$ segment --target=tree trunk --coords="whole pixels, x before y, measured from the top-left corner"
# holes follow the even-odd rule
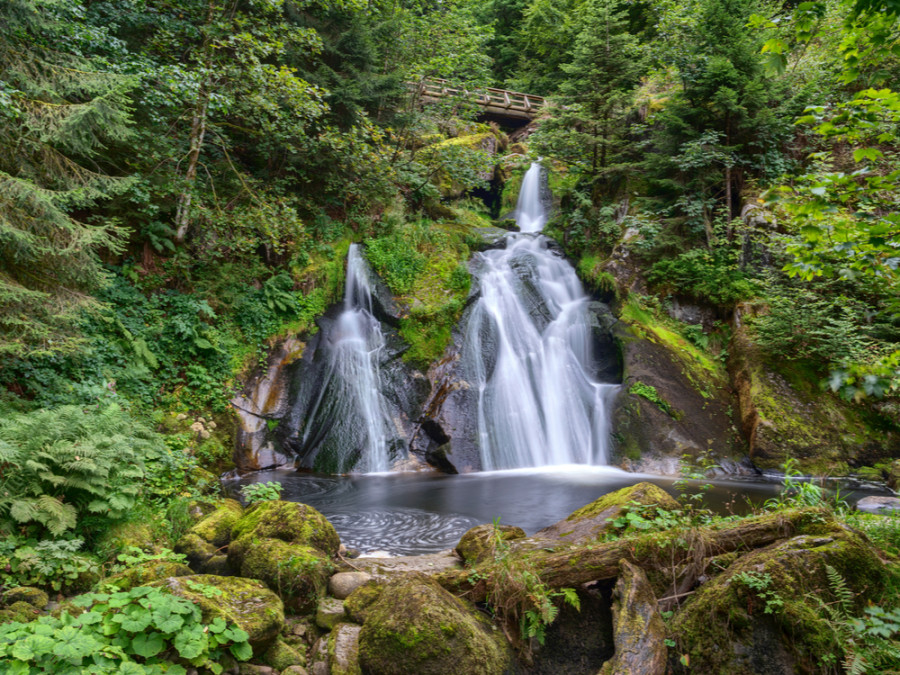
[[[523,565],[533,569],[544,584],[551,588],[574,587],[593,581],[614,579],[620,574],[620,563],[624,559],[644,569],[668,570],[685,565],[695,567],[698,560],[729,552],[761,548],[798,532],[813,529],[820,531],[836,526],[832,515],[824,509],[807,508],[765,515],[736,522],[676,531],[650,533],[607,543],[586,545],[556,550],[512,550],[507,555],[514,558],[521,557]],[[469,600],[479,602],[485,600],[495,579],[493,563],[478,567],[477,575],[468,570],[446,572],[436,577],[440,584],[452,592],[461,593]],[[502,579],[502,572],[495,576]]]
[[[175,240],[182,244],[185,239],[190,222],[189,218],[192,193],[201,151],[207,127],[207,115],[209,100],[209,95],[205,82],[201,87],[197,104],[192,119],[187,168],[185,174],[185,187],[178,199],[175,219],[176,231]]]

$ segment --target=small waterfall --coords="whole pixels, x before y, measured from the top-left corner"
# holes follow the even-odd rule
[[[329,336],[330,351],[328,368],[316,399],[307,417],[302,434],[302,445],[314,444],[314,435],[322,434],[323,430],[350,423],[362,426],[364,442],[361,447],[345,447],[337,449],[335,461],[337,472],[375,472],[386,471],[390,469],[389,443],[396,434],[382,394],[379,361],[385,342],[379,321],[373,316],[369,269],[356,244],[352,244],[349,249],[343,310],[337,318]]]
[[[469,382],[478,389],[477,419],[482,465],[485,470],[566,464],[606,464],[610,429],[609,411],[618,386],[597,382],[593,376],[594,360],[588,300],[572,266],[548,247],[548,238],[532,234],[509,234],[505,248],[484,252],[476,258],[481,295],[470,316],[465,336],[464,359],[470,365]],[[546,212],[540,198],[540,165],[534,162],[526,175],[516,210],[521,232],[539,232],[546,221]]]
[[[547,213],[541,198],[541,176],[542,168],[539,162],[533,162],[523,178],[515,212],[515,218],[521,232],[526,233],[541,232],[547,220]]]

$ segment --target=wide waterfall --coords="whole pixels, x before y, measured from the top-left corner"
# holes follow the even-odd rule
[[[609,410],[618,385],[599,383],[594,376],[589,301],[572,266],[548,245],[551,240],[536,234],[508,235],[505,248],[480,253],[475,263],[481,294],[471,313],[466,330],[463,359],[469,364],[469,387],[478,387],[477,420],[483,470],[568,464],[606,464],[610,429]],[[540,198],[541,166],[535,162],[529,170],[522,185],[517,216],[522,232],[539,232],[548,218]]]
[[[343,310],[336,319],[328,336],[328,365],[300,435],[302,446],[309,447],[317,444],[316,437],[347,424],[355,426],[356,433],[341,435],[343,447],[328,448],[333,456],[330,461],[335,472],[386,472],[390,467],[389,443],[397,435],[381,390],[380,358],[385,342],[380,323],[373,314],[369,269],[357,246],[353,244],[349,248]],[[350,438],[357,439],[355,444],[347,443]]]

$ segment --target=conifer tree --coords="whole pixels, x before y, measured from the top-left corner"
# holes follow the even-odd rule
[[[107,142],[124,140],[129,134],[128,79],[98,70],[90,58],[57,50],[58,38],[79,36],[75,14],[80,3],[60,3],[49,0],[9,0],[0,5],[0,355],[59,351],[72,345],[73,323],[80,309],[90,302],[89,293],[103,284],[104,274],[98,253],[103,250],[116,251],[122,244],[122,230],[115,222],[89,223],[77,216],[87,208],[127,187],[127,181],[107,174],[95,161]]]

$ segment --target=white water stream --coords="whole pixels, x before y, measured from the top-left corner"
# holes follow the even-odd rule
[[[479,254],[479,278],[481,293],[468,323],[463,357],[471,364],[478,393],[478,427],[483,470],[570,464],[606,464],[610,430],[610,408],[618,386],[594,380],[590,318],[587,309],[588,299],[572,266],[561,256],[548,248],[548,238],[534,234],[508,235],[505,248]],[[541,167],[535,162],[526,174],[518,202],[517,221],[523,233],[538,233],[548,218],[540,197]]]
[[[364,472],[380,472],[390,470],[388,443],[392,423],[381,392],[379,358],[385,343],[379,321],[373,316],[371,290],[368,267],[356,244],[352,244],[348,252],[344,305],[330,336],[331,347],[329,370],[318,397],[309,415],[303,438],[304,444],[322,422],[317,415],[326,391],[332,386],[338,389],[334,398],[345,408],[337,414],[352,416],[365,430],[365,441],[363,447],[342,449],[348,456],[341,462],[343,471]],[[349,455],[358,453],[360,459],[354,463]]]

